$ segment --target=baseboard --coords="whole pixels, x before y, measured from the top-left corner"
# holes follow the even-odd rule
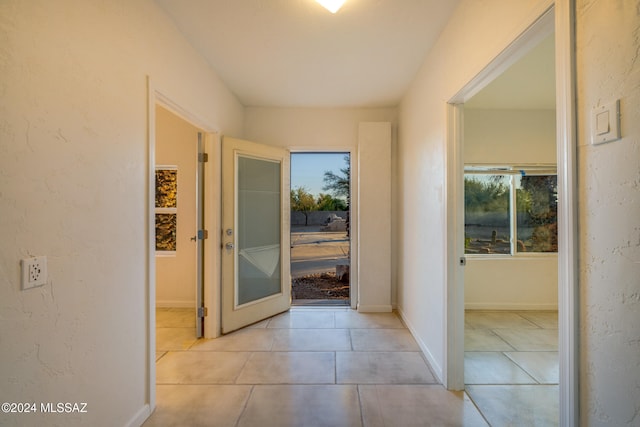
[[[392,312],[393,310],[392,305],[364,305],[358,304],[357,309],[358,312],[367,313],[381,313],[379,312],[385,313]]]
[[[130,421],[125,424],[126,427],[138,427],[142,425],[148,418],[151,414],[151,408],[149,404],[145,404],[130,420]]]
[[[173,300],[156,300],[156,305],[155,303],[156,308],[195,308],[195,301]]]
[[[407,318],[401,308],[398,308],[397,311],[404,324],[405,324],[413,337],[416,341],[420,349],[430,365],[432,369],[433,373],[440,384],[443,384],[443,372],[442,368],[436,361],[426,344],[420,339],[416,333],[415,329],[411,323]]]
[[[532,304],[510,303],[465,303],[465,310],[492,310],[501,311],[499,310],[508,311],[506,310],[515,311],[558,311],[558,304]]]

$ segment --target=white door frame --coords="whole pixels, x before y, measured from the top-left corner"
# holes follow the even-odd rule
[[[350,276],[350,307],[357,310],[358,296],[358,253],[357,240],[353,237],[358,235],[358,209],[357,204],[358,194],[357,185],[353,185],[358,173],[357,149],[350,147],[343,147],[339,146],[333,147],[295,147],[289,148],[290,154],[317,153],[348,153],[350,157],[350,202],[351,200],[350,209],[349,222],[350,232],[350,268],[349,272]]]
[[[145,307],[146,313],[146,331],[147,365],[146,369],[147,385],[147,403],[150,413],[154,410],[156,402],[156,382],[155,359],[156,342],[155,337],[156,320],[155,315],[156,294],[155,253],[155,161],[156,134],[155,130],[156,122],[155,107],[160,105],[194,126],[204,131],[204,151],[209,154],[209,160],[205,165],[205,175],[206,179],[204,201],[204,224],[210,235],[204,242],[204,303],[208,310],[204,323],[205,338],[214,338],[220,335],[220,282],[219,278],[220,266],[220,259],[216,248],[220,247],[220,177],[220,151],[219,132],[216,125],[203,120],[186,108],[174,102],[167,92],[157,87],[150,77],[147,77],[147,154],[146,175],[147,179],[146,226],[146,298]]]
[[[518,59],[549,32],[555,30],[557,152],[558,174],[558,227],[559,231],[558,274],[559,342],[559,374],[560,406],[559,422],[561,426],[579,426],[578,345],[577,205],[575,96],[574,37],[574,0],[555,0],[545,12],[532,17],[533,24],[522,33],[477,76],[465,85],[449,102],[447,108],[448,133],[447,138],[447,218],[455,218],[447,223],[447,276],[445,386],[453,390],[464,390],[464,267],[460,266],[460,258],[464,256],[463,187],[463,164],[462,105]]]

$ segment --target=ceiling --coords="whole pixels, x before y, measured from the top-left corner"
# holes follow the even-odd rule
[[[427,53],[444,27],[459,0],[348,0],[334,16],[313,0],[155,0],[171,17],[190,42],[208,61],[244,106],[294,107],[396,107],[414,78]]]
[[[542,40],[542,41],[464,104],[465,108],[480,109],[555,109],[556,102],[555,97],[555,37],[553,33]]]

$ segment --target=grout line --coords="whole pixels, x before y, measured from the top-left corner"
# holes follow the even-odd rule
[[[363,404],[361,394],[360,384],[356,385],[356,390],[360,415],[361,425],[363,426],[367,425],[365,423],[364,417]],[[379,407],[379,406],[380,405],[376,406]]]
[[[242,408],[235,423],[236,427],[239,425],[241,419],[245,412],[248,405],[249,401],[253,395],[255,387],[255,385],[251,385],[251,388],[247,397],[242,406]]]

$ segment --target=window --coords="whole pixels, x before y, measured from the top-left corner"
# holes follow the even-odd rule
[[[156,240],[156,252],[169,255],[174,254],[177,247],[177,166],[157,166],[155,177],[155,218]]]
[[[464,183],[465,217],[465,254],[494,254],[513,255],[527,253],[557,253],[557,179],[555,168],[520,168],[513,166],[506,167],[466,167]]]

